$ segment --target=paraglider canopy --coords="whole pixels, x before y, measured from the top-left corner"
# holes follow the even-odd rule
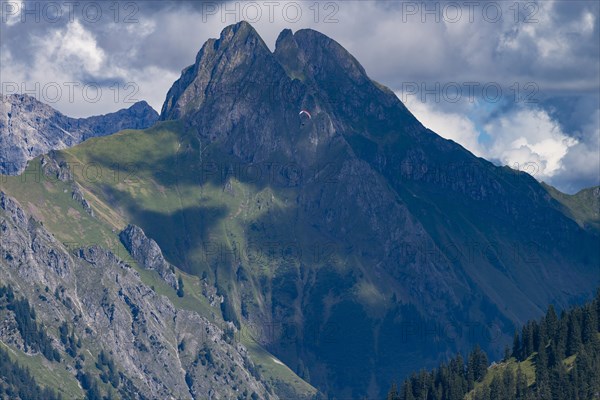
[[[312,119],[312,117],[310,113],[306,110],[301,110],[299,113],[300,116],[304,114],[304,115],[308,116],[309,119]]]

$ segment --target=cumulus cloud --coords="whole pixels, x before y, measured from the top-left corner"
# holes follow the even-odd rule
[[[56,108],[69,116],[80,117],[111,112],[129,106],[140,100],[145,100],[159,110],[167,91],[178,76],[176,72],[164,69],[151,64],[135,68],[129,68],[122,60],[100,46],[96,36],[76,18],[48,34],[34,33],[29,37],[29,44],[33,50],[31,57],[25,59],[16,57],[16,53],[6,46],[0,54],[0,63],[2,67],[2,88],[5,93],[27,93]]]
[[[452,140],[460,144],[475,155],[482,157],[488,155],[479,142],[479,138],[480,134],[476,128],[475,123],[464,114],[454,113],[436,109],[421,101],[412,96],[406,98],[405,104],[412,113],[429,129],[437,133],[444,138]]]
[[[574,193],[583,188],[599,184],[600,166],[600,110],[596,110],[592,115],[587,124],[583,126],[584,133],[577,135],[582,138],[574,145],[570,147],[563,159],[563,168],[560,173],[554,176],[549,182],[564,191],[570,193]]]
[[[476,155],[493,161],[499,165],[505,165],[528,173],[537,179],[551,184],[568,193],[573,193],[582,188],[598,184],[600,177],[600,109],[595,112],[584,126],[583,131],[568,135],[561,124],[546,111],[537,107],[521,106],[492,119],[486,124],[478,128],[475,120],[469,118],[468,114],[448,111],[440,108],[438,103],[421,102],[417,97],[408,97],[405,103],[411,112],[427,127],[445,138],[453,140]]]
[[[56,30],[52,35],[45,37],[35,37],[31,39],[37,43],[38,52],[37,53],[38,60],[49,61],[53,61],[50,63],[45,63],[44,67],[50,67],[54,70],[61,70],[65,73],[75,75],[82,72],[84,73],[95,74],[99,72],[103,65],[106,57],[103,49],[99,48],[94,37],[89,31],[85,30],[79,21],[75,20],[67,25],[66,30]]]
[[[558,123],[550,118],[547,112],[537,109],[521,109],[502,116],[492,123],[485,126],[485,130],[492,139],[491,145],[486,152],[488,157],[500,159],[501,163],[521,170],[525,166],[534,163],[535,167],[532,173],[536,178],[544,180],[552,177],[563,169],[562,160],[570,148],[577,144],[577,140],[565,134]]]

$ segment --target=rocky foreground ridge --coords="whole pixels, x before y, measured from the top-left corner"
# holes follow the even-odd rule
[[[35,311],[37,325],[49,336],[52,345],[58,352],[60,360],[44,361],[45,367],[52,371],[66,369],[73,378],[81,371],[94,371],[97,357],[102,350],[113,363],[118,373],[113,390],[122,398],[145,399],[277,399],[261,381],[244,347],[232,341],[224,331],[196,312],[177,309],[167,297],[157,294],[154,289],[143,283],[138,272],[109,251],[97,246],[69,250],[44,228],[42,224],[28,215],[14,199],[0,192],[0,286],[11,286],[17,298],[27,298]],[[32,355],[40,352],[24,343],[24,335],[12,311],[2,306],[1,316],[0,342]],[[141,241],[134,240],[131,247],[135,258],[149,259],[157,255],[147,250],[154,248],[140,229],[130,228],[129,232],[135,231]],[[59,332],[63,323],[79,346],[74,347],[62,342]]]

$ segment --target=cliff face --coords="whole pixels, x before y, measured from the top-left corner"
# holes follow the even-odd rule
[[[15,175],[23,171],[28,161],[51,150],[62,149],[73,146],[85,140],[93,137],[109,135],[124,129],[143,129],[153,125],[158,118],[158,114],[144,101],[136,103],[129,108],[105,115],[77,119],[68,117],[30,96],[13,94],[6,96],[1,94],[0,101],[0,174]]]
[[[146,237],[142,229],[133,225],[128,225],[120,234],[120,239],[133,258],[144,268],[151,270],[157,271],[160,277],[166,281],[172,287],[177,289],[177,279],[174,272],[174,268],[165,260],[159,247],[155,241]]]
[[[136,271],[109,251],[97,246],[68,250],[59,242],[37,221],[24,212],[17,202],[2,192],[0,196],[0,261],[2,285],[11,285],[17,297],[27,297],[35,311],[37,322],[50,337],[54,346],[62,354],[62,361],[47,362],[49,370],[67,368],[73,376],[77,371],[74,366],[77,359],[83,359],[83,371],[95,371],[96,356],[103,350],[114,362],[121,376],[116,391],[122,395],[135,393],[132,398],[188,399],[192,398],[213,399],[248,398],[253,394],[262,399],[276,399],[256,376],[251,362],[244,347],[229,340],[223,330],[195,312],[178,309],[164,296],[158,294],[150,287],[144,284]],[[14,320],[9,314],[5,315],[0,340],[23,351],[35,353],[24,347]],[[66,355],[67,345],[62,343],[57,333],[63,322],[82,345],[76,352],[86,357],[72,358]],[[144,260],[156,259],[151,245],[137,247],[134,254]]]

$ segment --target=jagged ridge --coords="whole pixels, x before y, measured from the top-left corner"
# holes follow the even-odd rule
[[[143,129],[153,125],[158,118],[158,114],[144,101],[137,102],[127,109],[104,115],[78,119],[68,117],[30,96],[14,94],[7,96],[0,94],[0,174],[11,175],[20,174],[25,168],[28,161],[51,150],[63,149],[77,144],[92,137],[109,135],[124,129]]]

